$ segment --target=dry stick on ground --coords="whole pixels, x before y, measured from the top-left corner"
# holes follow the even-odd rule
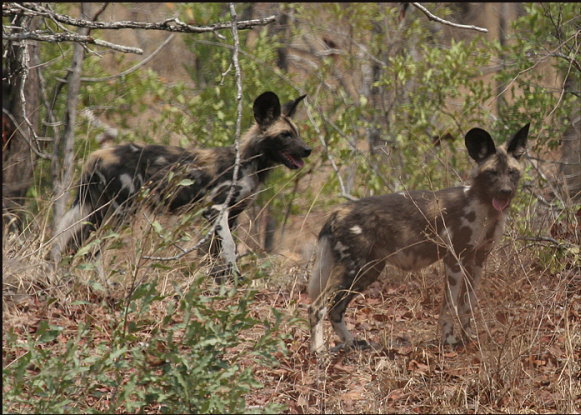
[[[236,101],[237,99],[237,113],[235,137],[235,161],[232,182],[225,201],[217,217],[208,233],[191,248],[184,249],[176,245],[175,246],[183,252],[172,257],[163,257],[143,256],[146,259],[161,261],[169,261],[178,259],[197,249],[211,237],[214,235],[215,231],[223,216],[228,209],[228,206],[232,198],[236,184],[240,161],[240,157],[239,144],[241,132],[242,102],[242,95],[241,72],[238,58],[240,45],[237,27],[237,15],[233,3],[230,3],[230,13],[232,17],[232,29],[234,46],[233,49],[233,62],[235,69],[237,92]]]

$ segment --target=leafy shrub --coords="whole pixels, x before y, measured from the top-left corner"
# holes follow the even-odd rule
[[[243,287],[238,289],[222,287],[218,294],[204,295],[200,283],[195,283],[178,299],[163,298],[153,282],[138,287],[130,297],[124,310],[119,315],[108,339],[97,338],[98,331],[85,324],[80,324],[75,337],[65,340],[62,328],[42,320],[35,334],[21,340],[13,330],[6,333],[3,348],[5,352],[3,412],[68,413],[93,411],[118,412],[203,413],[237,413],[248,412],[244,396],[251,390],[261,386],[246,363],[270,365],[275,364],[274,353],[285,350],[285,345],[277,331],[282,317],[275,312],[275,322],[252,317],[250,311],[255,291]],[[158,322],[149,311],[161,305],[165,306],[165,313]],[[254,343],[241,334],[249,331],[261,332]],[[283,407],[273,404],[261,409],[266,412],[279,411]],[[54,344],[66,342],[61,353],[54,353]]]

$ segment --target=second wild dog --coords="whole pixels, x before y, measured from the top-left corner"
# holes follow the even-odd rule
[[[232,184],[236,153],[235,146],[187,150],[176,146],[123,144],[92,152],[84,168],[73,205],[59,222],[50,255],[53,261],[58,262],[64,253],[76,253],[93,231],[97,229],[108,219],[118,226],[135,213],[139,193],[143,196],[145,190],[149,191],[149,200],[155,209],[172,214],[184,213],[205,199],[209,205],[202,216],[214,222],[223,208]],[[221,255],[227,268],[220,273],[234,272],[238,274],[235,245],[231,232],[239,215],[249,204],[273,167],[281,163],[290,169],[300,169],[304,164],[303,158],[310,156],[311,150],[303,141],[295,124],[291,119],[304,95],[281,107],[278,96],[272,92],[265,92],[256,98],[253,105],[255,124],[242,136],[239,151],[240,160],[237,180],[229,204],[216,228],[216,238],[211,247],[211,254]]]
[[[344,313],[350,301],[378,278],[387,262],[407,271],[421,269],[440,259],[444,260],[446,276],[444,297],[438,323],[441,344],[458,345],[468,339],[474,296],[481,276],[483,265],[495,243],[502,234],[507,210],[516,191],[522,168],[519,160],[525,151],[529,128],[528,124],[523,127],[504,145],[497,147],[488,132],[478,128],[471,129],[464,137],[469,156],[477,162],[469,186],[455,187],[434,191],[407,191],[386,195],[369,197],[345,204],[334,211],[321,229],[318,240],[317,260],[308,284],[308,293],[313,302],[309,308],[309,321],[311,329],[311,351],[316,352],[324,350],[323,320],[327,312],[333,328],[343,343],[337,348],[365,348],[369,346],[365,340],[355,340],[344,323]],[[454,323],[457,319],[461,323],[461,338],[454,334]]]

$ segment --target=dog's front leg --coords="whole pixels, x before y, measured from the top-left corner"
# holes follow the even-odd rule
[[[459,319],[458,301],[459,297],[463,296],[465,291],[465,271],[462,265],[453,253],[449,252],[444,259],[446,279],[444,286],[444,298],[441,307],[440,315],[438,324],[441,344],[445,344],[453,346],[457,346],[462,342],[454,333],[454,322]]]
[[[474,314],[474,310],[477,305],[477,291],[479,286],[484,264],[492,248],[492,243],[488,243],[481,248],[475,251],[470,257],[470,261],[467,261],[465,266],[467,277],[466,289],[462,294],[458,301],[459,305],[459,311],[462,334],[464,341],[468,341],[471,337],[471,324]]]
[[[456,259],[450,252],[444,260],[446,272],[445,295],[441,311],[439,323],[442,343],[455,346],[463,343],[467,343],[471,338],[470,328],[476,304],[476,290],[479,284],[483,262],[487,254],[484,252],[475,252],[469,249],[461,258],[459,263]],[[453,334],[453,328],[454,320],[458,320],[460,324],[460,338]]]

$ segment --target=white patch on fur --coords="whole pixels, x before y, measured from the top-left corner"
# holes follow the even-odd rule
[[[354,226],[350,228],[350,230],[353,234],[357,235],[362,234],[362,230],[360,226],[356,225],[354,225]]]
[[[101,184],[105,185],[107,184],[107,180],[103,173],[102,174],[99,170],[95,170],[95,174],[97,174],[98,175],[101,182]]]
[[[438,325],[442,338],[441,337],[443,344],[455,344],[458,339],[453,334],[454,321],[458,320],[458,306],[457,302],[458,298],[458,294],[463,281],[464,275],[462,271],[455,273],[449,268],[446,265],[446,282],[445,287],[446,291],[444,295],[444,300],[441,307]],[[448,280],[451,276],[455,283],[454,285],[449,284]]]
[[[316,261],[310,278],[308,284],[307,291],[310,298],[314,301],[326,286],[329,277],[334,263],[328,238],[324,237],[319,240],[317,247]]]
[[[471,186],[464,186],[464,189],[463,190],[466,195],[470,190],[471,188]]]
[[[135,187],[132,178],[129,174],[125,173],[119,176],[119,178],[122,184],[122,188],[127,188],[131,194],[135,192]]]
[[[155,164],[159,165],[163,165],[167,164],[167,160],[164,156],[160,156],[155,160]]]
[[[130,149],[134,152],[140,151],[140,148],[134,145],[135,144],[130,144]]]
[[[241,186],[239,199],[244,199],[251,196],[254,196],[254,194],[259,185],[257,176],[254,174],[250,174],[249,171],[253,171],[255,168],[251,168],[242,171],[243,176],[237,183]]]
[[[349,247],[344,245],[339,241],[337,241],[334,248],[335,250],[339,255],[341,259],[348,257],[348,254],[347,254]]]
[[[209,195],[209,199],[214,199],[216,195],[220,193],[224,188],[228,189],[230,187],[231,183],[231,181],[227,181],[223,182],[214,188]]]

